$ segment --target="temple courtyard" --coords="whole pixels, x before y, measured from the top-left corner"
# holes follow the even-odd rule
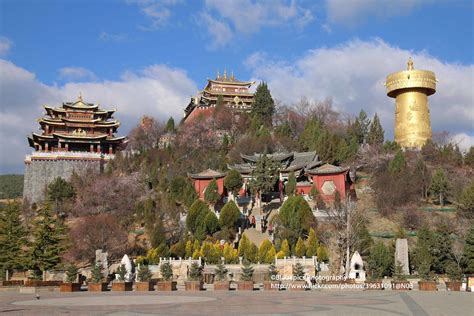
[[[245,292],[232,291],[226,292],[204,291],[195,293],[182,291],[166,293],[149,292],[145,293],[130,292],[124,293],[111,292],[97,293],[83,292],[77,293],[39,292],[39,299],[35,293],[22,294],[11,292],[0,292],[0,313],[15,315],[60,315],[64,314],[77,315],[146,315],[150,314],[159,315],[312,315],[316,314],[327,315],[470,315],[474,309],[474,300],[471,292],[455,292],[383,291],[313,291],[302,292],[267,292],[263,291]]]

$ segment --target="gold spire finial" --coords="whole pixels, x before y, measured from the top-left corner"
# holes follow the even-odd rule
[[[232,69],[231,76],[231,81],[235,81],[235,78],[233,70]]]
[[[414,69],[413,62],[411,57],[409,57],[407,64],[407,70],[412,70]]]
[[[78,101],[82,102],[83,100],[82,96],[82,92],[79,92]]]
[[[223,79],[226,80],[227,80],[227,72],[225,68],[224,72],[224,76]]]
[[[217,75],[216,80],[219,80],[220,78],[220,72],[221,71],[217,70]]]

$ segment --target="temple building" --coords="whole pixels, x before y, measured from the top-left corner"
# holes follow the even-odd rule
[[[107,161],[114,157],[115,152],[122,147],[126,140],[125,136],[119,137],[115,136],[120,123],[113,118],[114,110],[101,110],[98,104],[86,103],[80,95],[76,101],[63,103],[60,107],[43,106],[47,114],[38,120],[40,127],[41,133],[33,132],[28,138],[29,145],[34,149],[31,155],[27,155],[25,159],[24,197],[30,202],[38,202],[44,199],[46,186],[57,177],[68,179],[72,173],[88,170],[87,172],[100,172]]]
[[[124,141],[125,137],[115,137],[114,135],[120,123],[112,117],[115,110],[100,110],[98,104],[86,103],[83,100],[81,95],[76,102],[69,102],[63,103],[61,107],[55,108],[45,105],[46,116],[38,120],[42,133],[33,133],[28,139],[29,145],[39,152],[89,152],[96,153],[113,154],[117,148]]]
[[[183,122],[190,122],[202,115],[206,116],[210,115],[217,104],[219,96],[223,103],[223,104],[237,112],[249,112],[251,109],[254,102],[254,94],[250,90],[251,86],[256,83],[253,81],[240,81],[236,79],[233,73],[229,76],[225,70],[222,77],[218,71],[215,79],[207,79],[208,82],[204,89],[195,96],[191,98],[190,102],[185,109]]]
[[[336,192],[338,192],[342,200],[349,196],[355,199],[355,172],[351,172],[349,167],[342,167],[326,164],[320,160],[316,152],[300,152],[280,153],[267,154],[267,158],[276,163],[278,167],[278,180],[273,191],[283,194],[285,186],[288,180],[290,173],[293,172],[297,181],[296,186],[296,194],[303,195],[309,195],[313,187],[317,189],[322,200],[326,202],[334,201]],[[252,179],[256,165],[262,154],[256,153],[252,155],[248,155],[240,154],[243,162],[227,166],[229,169],[238,171],[241,175],[243,179],[243,185],[238,196],[250,196],[249,184]],[[216,171],[208,169],[200,173],[187,175],[193,180],[196,191],[201,199],[204,199],[204,193],[206,188],[213,179],[216,179],[219,193],[223,196],[227,193],[224,187],[224,180],[226,173]]]
[[[227,174],[210,169],[205,170],[199,173],[195,174],[188,173],[188,177],[192,180],[197,194],[200,199],[204,200],[205,191],[207,187],[213,179],[216,179],[218,189],[218,193],[222,196],[226,193],[224,185],[224,178]]]

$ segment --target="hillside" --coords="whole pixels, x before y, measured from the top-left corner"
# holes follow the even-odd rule
[[[23,192],[23,183],[24,179],[23,175],[0,175],[0,199],[12,199],[17,198],[22,196]]]

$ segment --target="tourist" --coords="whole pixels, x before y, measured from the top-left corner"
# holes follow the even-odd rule
[[[252,215],[251,222],[253,228],[256,228],[256,220],[254,215]]]
[[[271,223],[269,223],[268,227],[268,231],[271,236],[273,233],[273,228]]]

